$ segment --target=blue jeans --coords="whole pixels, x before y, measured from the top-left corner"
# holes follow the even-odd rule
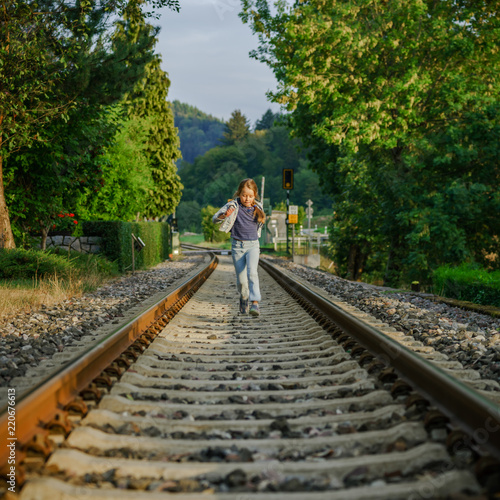
[[[243,299],[247,299],[252,302],[255,301],[259,302],[261,298],[259,285],[258,268],[260,249],[258,240],[241,241],[232,239],[232,257],[235,268],[236,274],[238,291]]]

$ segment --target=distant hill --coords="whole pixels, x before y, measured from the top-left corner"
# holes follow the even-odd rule
[[[172,102],[174,114],[174,122],[179,131],[180,143],[180,147],[184,161],[189,163],[193,162],[195,158],[203,154],[214,147],[220,145],[219,139],[222,137],[225,126],[223,121],[205,113],[193,106],[176,100]]]
[[[190,106],[175,102],[180,117],[184,115],[190,126],[185,130],[199,130],[199,137],[208,138],[201,127],[197,128],[197,124],[210,123],[212,128],[207,130],[214,131],[216,126],[220,126],[220,133],[215,140],[212,148],[208,146],[204,152],[197,155],[190,163],[186,157],[179,164],[179,174],[184,187],[181,201],[176,211],[180,231],[201,232],[201,209],[209,205],[220,207],[231,197],[242,179],[250,177],[255,180],[260,191],[263,176],[265,180],[264,197],[269,199],[272,207],[282,206],[286,204],[287,194],[283,188],[282,177],[283,168],[294,168],[294,187],[290,193],[290,204],[305,207],[309,198],[314,204],[314,216],[324,215],[331,216],[332,201],[330,195],[322,191],[318,174],[310,169],[306,151],[302,148],[299,140],[290,136],[290,132],[278,115],[269,110],[257,122],[255,130],[232,144],[226,144],[218,141],[226,127],[224,123]],[[181,134],[181,149],[183,147]]]

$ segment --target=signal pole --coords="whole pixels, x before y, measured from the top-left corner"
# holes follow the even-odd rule
[[[312,206],[313,203],[310,199],[306,202],[307,206],[306,213],[308,221],[308,254],[312,254],[311,243],[311,236],[310,232],[311,226],[311,220],[313,211]]]
[[[290,192],[291,191],[287,190],[286,210],[286,251],[288,255],[289,253],[289,230],[288,232],[289,226],[289,196]]]
[[[290,189],[293,189],[293,179],[294,169],[283,169],[282,172],[283,177],[282,178],[282,187],[287,190],[286,211],[286,251],[289,255],[289,237],[288,233],[289,223],[289,199]]]

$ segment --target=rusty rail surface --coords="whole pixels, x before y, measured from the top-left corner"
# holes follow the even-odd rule
[[[276,267],[262,259],[259,265],[291,293],[295,294],[311,304],[328,318],[385,364],[394,368],[401,377],[427,398],[444,414],[457,424],[495,457],[500,459],[500,406],[496,404],[448,374],[440,368],[432,364],[373,327],[364,323],[304,285],[292,279]]]
[[[186,255],[212,253],[216,255],[231,255],[231,250],[229,249],[212,248],[204,247],[199,246],[183,243],[182,242],[181,247]]]
[[[198,289],[208,278],[218,264],[218,258],[214,255],[209,263],[198,274],[182,283],[174,291],[151,307],[111,333],[96,345],[80,355],[18,399],[15,408],[15,432],[17,452],[39,432],[43,432],[42,426],[50,421],[70,402],[128,348],[156,321],[173,307],[194,289]],[[11,442],[9,436],[7,407],[3,407],[0,416],[0,468],[5,467],[9,454],[7,444]]]

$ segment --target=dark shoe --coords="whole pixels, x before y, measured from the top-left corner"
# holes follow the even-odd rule
[[[255,316],[259,316],[260,314],[260,312],[259,305],[254,303],[250,306],[250,315]]]
[[[245,314],[249,313],[248,312],[249,303],[248,299],[242,299],[240,296],[240,313]]]

